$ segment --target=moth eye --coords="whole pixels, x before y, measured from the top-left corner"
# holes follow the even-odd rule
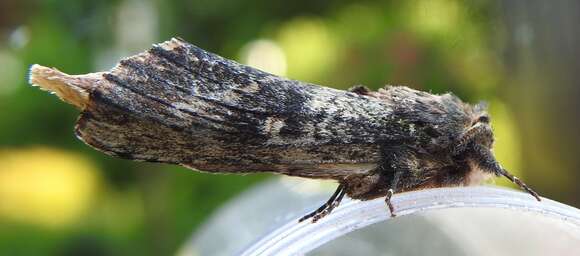
[[[489,123],[490,121],[490,117],[487,115],[482,115],[478,118],[477,122],[485,123]]]

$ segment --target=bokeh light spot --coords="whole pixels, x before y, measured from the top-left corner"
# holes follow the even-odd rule
[[[287,64],[286,61],[286,57],[282,49],[273,41],[263,39],[260,39],[252,41],[242,48],[242,62],[245,64],[270,73],[283,76],[286,75]]]
[[[287,23],[280,29],[279,33],[278,40],[287,57],[288,63],[288,74],[291,78],[313,82],[320,82],[319,80],[323,74],[329,70],[336,64],[337,58],[337,43],[331,31],[323,21],[310,18],[299,18]]]
[[[9,94],[13,92],[17,89],[17,86],[21,85],[21,81],[25,74],[25,70],[20,59],[14,54],[10,51],[0,48],[0,96]]]
[[[421,0],[417,1],[410,1],[410,7],[409,20],[416,30],[426,34],[439,35],[447,34],[460,25],[462,25],[457,22],[461,20],[460,13],[462,13],[461,7],[456,1],[450,0]]]
[[[98,189],[99,181],[95,167],[80,155],[49,148],[34,148],[20,150],[0,149],[0,200],[0,219],[57,228],[69,225],[79,218],[91,203]]]

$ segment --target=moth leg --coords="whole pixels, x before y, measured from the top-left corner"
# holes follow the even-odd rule
[[[474,149],[477,154],[479,158],[478,161],[478,165],[482,168],[493,172],[497,175],[500,175],[505,177],[515,184],[519,186],[523,190],[535,197],[539,202],[541,199],[538,194],[538,193],[533,190],[529,187],[517,177],[509,173],[506,169],[502,168],[493,156],[489,150],[479,145],[475,145]]]
[[[394,206],[392,205],[391,198],[396,191],[397,190],[400,179],[401,176],[403,172],[399,170],[400,171],[396,171],[393,177],[390,188],[388,190],[385,198],[385,202],[387,205],[389,209],[391,216],[392,217],[396,217],[395,210]]]
[[[336,207],[340,204],[340,202],[344,196],[345,192],[344,185],[340,184],[332,195],[327,202],[314,211],[306,215],[299,219],[299,223],[307,219],[312,218],[312,221],[315,222],[321,218],[327,215]]]
[[[387,193],[385,200],[386,203],[390,211],[391,217],[396,217],[394,206],[392,205],[391,198],[394,193],[394,191],[392,188],[388,190]]]
[[[330,205],[323,211],[318,214],[314,215],[312,218],[312,222],[314,223],[318,221],[320,219],[326,216],[332,212],[334,208],[335,208],[339,205],[343,198],[346,193],[346,191],[344,190],[342,190],[334,202]]]

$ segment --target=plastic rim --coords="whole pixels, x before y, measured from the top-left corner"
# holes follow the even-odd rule
[[[517,191],[494,187],[485,187],[463,187],[431,189],[397,194],[393,196],[392,201],[396,209],[397,216],[402,216],[420,212],[451,208],[498,208],[537,213],[547,217],[559,219],[571,225],[580,232],[580,210],[558,202],[544,198],[539,202],[530,195]],[[314,223],[307,221],[300,223],[295,220],[284,225],[259,240],[244,251],[241,255],[285,255],[304,254],[340,236],[376,223],[391,219],[383,199],[376,199],[368,201],[345,200],[341,206],[337,208],[329,215]]]

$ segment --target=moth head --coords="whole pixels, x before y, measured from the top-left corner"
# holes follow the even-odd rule
[[[467,127],[465,131],[462,136],[463,136],[462,140],[468,139],[469,140],[473,140],[472,143],[480,145],[486,148],[491,149],[493,145],[494,139],[493,131],[491,125],[491,118],[487,111],[487,102],[480,102],[473,107],[473,113],[471,122],[469,127]]]
[[[467,121],[462,131],[452,144],[451,152],[453,157],[461,162],[466,160],[479,163],[482,158],[480,154],[484,153],[492,155],[492,149],[494,141],[494,135],[491,126],[491,119],[486,110],[486,103],[480,103],[467,110],[470,117]]]

